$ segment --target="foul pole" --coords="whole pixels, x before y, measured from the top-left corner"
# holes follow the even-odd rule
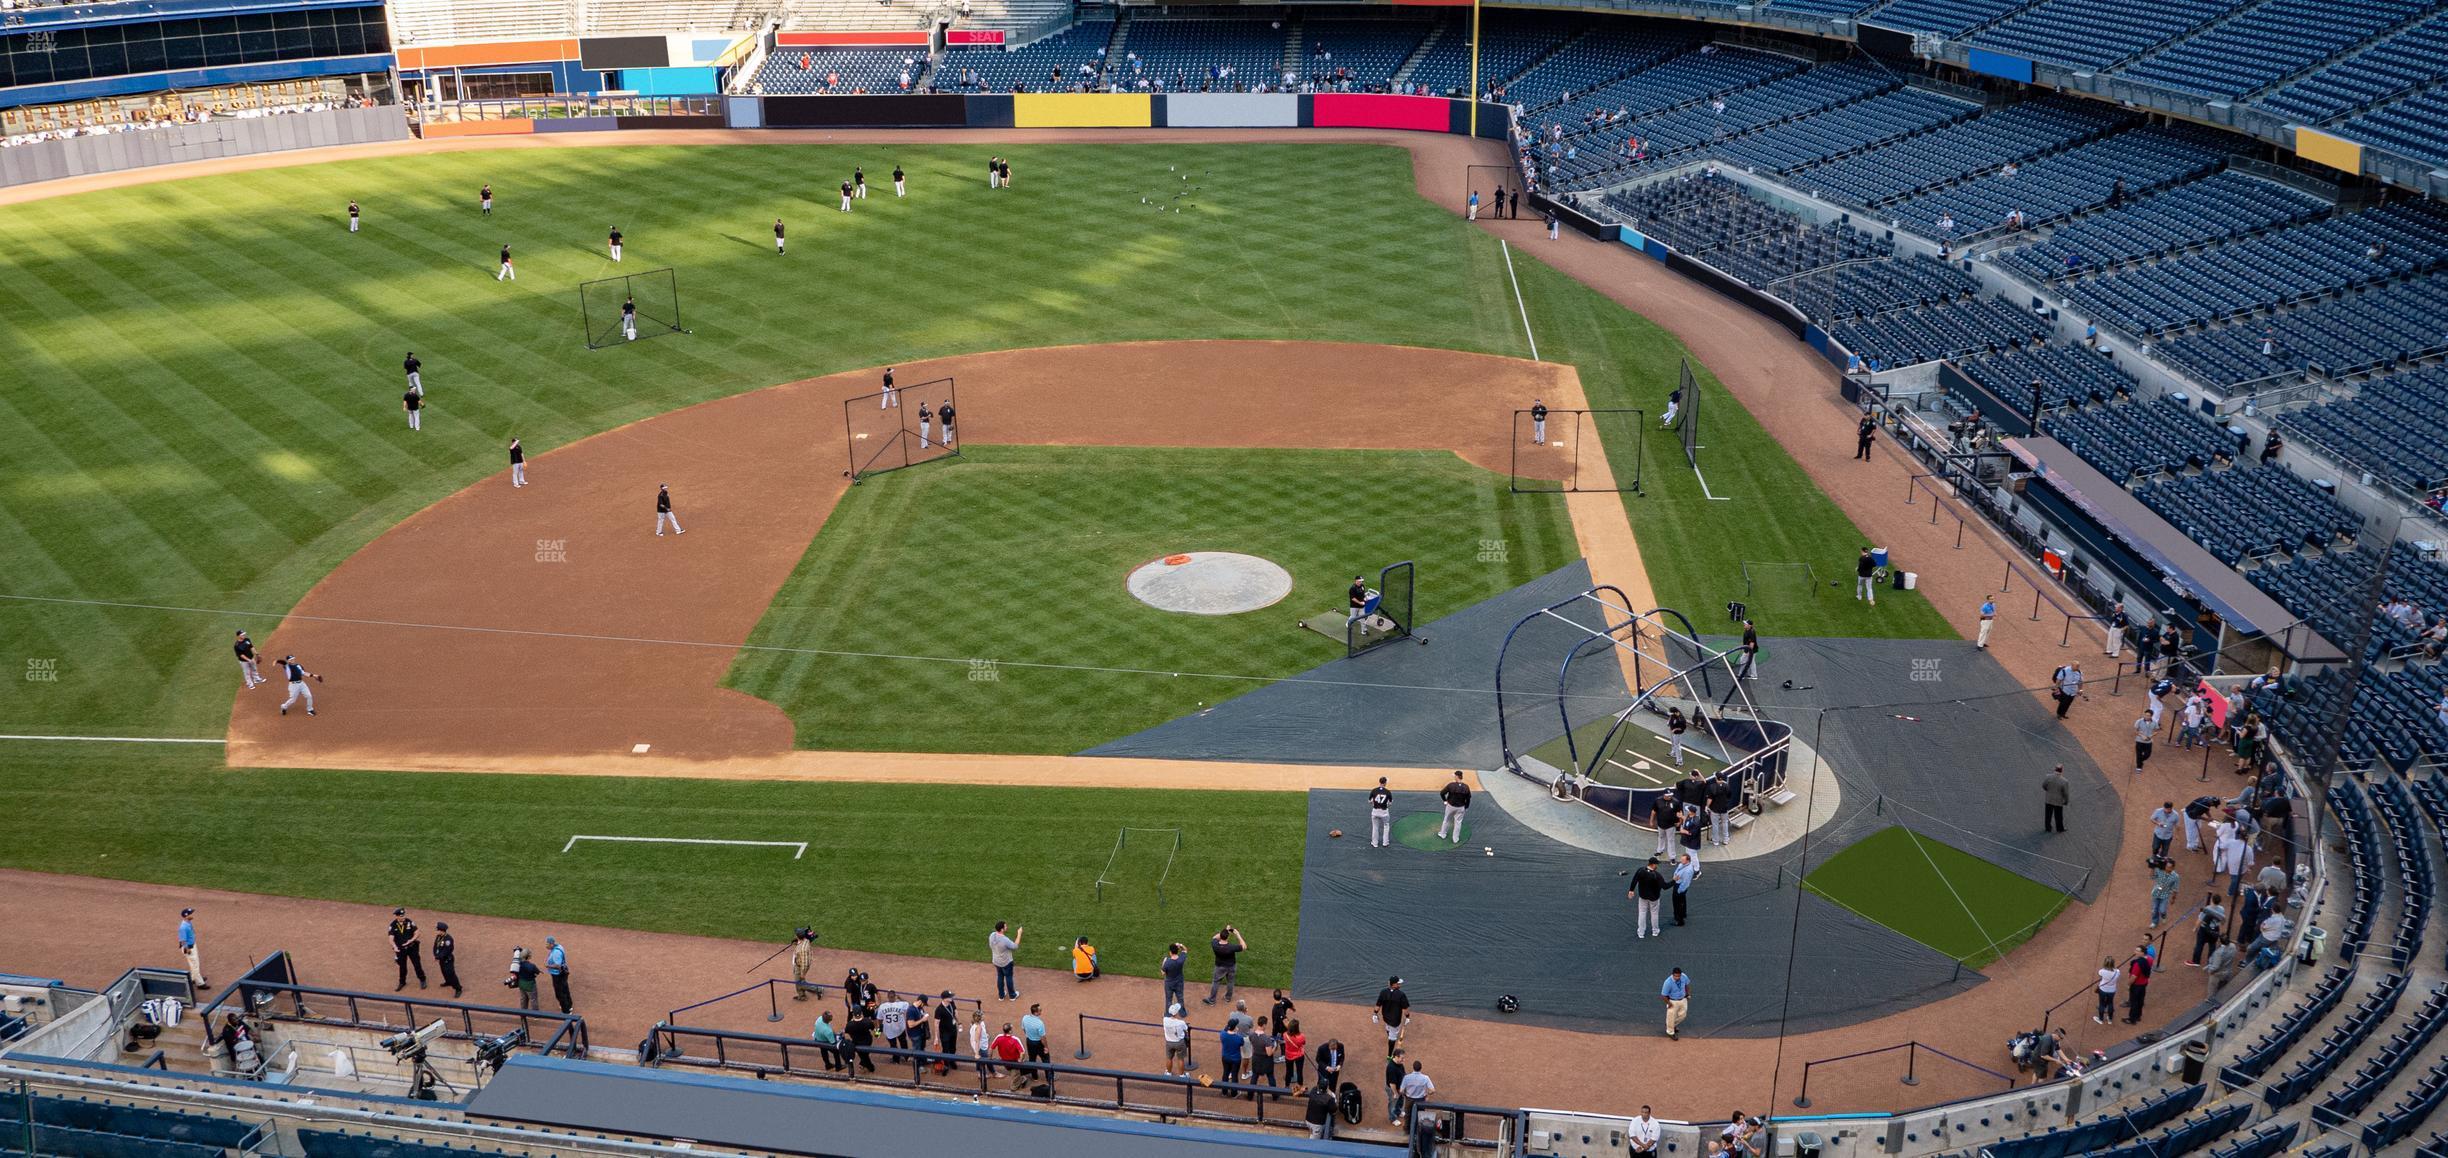
[[[1480,92],[1479,76],[1480,28],[1481,0],[1473,0],[1471,25],[1470,88],[1466,96],[1469,102],[1469,126],[1470,136],[1475,139],[1477,134],[1478,108]]]

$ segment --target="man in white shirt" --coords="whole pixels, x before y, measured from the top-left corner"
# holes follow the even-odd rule
[[[1403,1100],[1405,1126],[1415,1123],[1420,1109],[1435,1090],[1435,1083],[1423,1071],[1423,1064],[1415,1059],[1411,1064],[1411,1072],[1404,1077],[1399,1087]]]
[[[1183,1015],[1182,1005],[1176,1003],[1169,1006],[1162,1022],[1166,1072],[1171,1075],[1181,1076],[1186,1072],[1189,1058],[1188,1049],[1189,1025]]]
[[[1637,1158],[1653,1158],[1658,1152],[1662,1125],[1653,1117],[1651,1106],[1643,1105],[1638,1116],[1630,1121],[1627,1128],[1627,1142],[1630,1154]]]
[[[912,1008],[909,1003],[896,997],[881,1004],[876,1011],[879,1032],[885,1044],[892,1048],[905,1048],[905,1041]]]

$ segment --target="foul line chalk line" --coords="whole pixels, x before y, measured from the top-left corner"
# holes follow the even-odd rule
[[[1511,285],[1524,326],[1526,338],[1528,342],[1531,360],[1536,361],[1540,360],[1535,340],[1526,311],[1526,305],[1521,294],[1510,255],[1509,245],[1500,238],[1500,249],[1503,253]]]
[[[112,736],[60,735],[38,734],[0,734],[0,740],[27,741],[94,742],[161,744],[226,744],[226,740],[221,738],[128,737]]]
[[[669,838],[601,835],[582,835],[572,835],[561,851],[566,855],[581,841],[636,843],[663,843],[708,845],[771,847],[786,847],[795,849],[794,860],[802,859],[807,848],[807,842],[779,841],[762,841],[692,838]]]

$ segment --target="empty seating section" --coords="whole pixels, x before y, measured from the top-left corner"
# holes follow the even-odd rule
[[[478,5],[457,0],[395,0],[388,7],[401,45],[440,42],[558,37],[573,35],[578,30],[574,0],[488,0]]]
[[[2343,999],[2357,973],[2353,965],[2333,966],[2317,984],[2253,1043],[2235,1056],[2235,1060],[2220,1070],[2221,1083],[2232,1090],[2252,1086],[2304,1038]],[[2343,785],[2336,792],[2348,792]]]
[[[2042,403],[2045,410],[2105,401],[2132,394],[2137,381],[2107,357],[2077,346],[2043,345],[1970,358],[1958,364],[1960,369],[1994,395],[2019,409],[2028,405],[2031,383],[2036,379],[2042,383]]]
[[[1783,285],[1778,293],[1817,321],[1865,316],[1923,305],[1935,305],[1978,295],[1979,282],[1959,267],[1918,255],[1849,265],[1809,274]]]
[[[1586,20],[1525,10],[1489,9],[1481,16],[1479,63],[1481,89],[1486,92],[1528,70],[1532,65],[1581,33],[1588,26]],[[1470,85],[1471,73],[1468,21],[1450,29],[1421,57],[1408,78],[1411,83],[1425,85],[1433,92],[1458,92]],[[1507,100],[1518,99],[1517,94],[1508,91]]]
[[[1323,87],[1335,82],[1339,74],[1348,73],[1342,82],[1352,90],[1382,90],[1399,67],[1416,51],[1435,27],[1433,23],[1402,20],[1341,20],[1307,19],[1301,27],[1303,42],[1301,80]]]
[[[915,47],[905,50],[845,49],[781,49],[770,52],[754,78],[764,93],[773,95],[879,93],[901,92],[900,77],[906,72],[914,84],[925,62]]]
[[[1808,227],[1797,217],[1746,197],[1734,182],[1687,176],[1612,192],[1601,200],[1601,211],[1686,253],[1701,257],[1757,287],[1810,269],[1885,255],[1893,246],[1846,227]]]
[[[769,10],[743,0],[584,0],[582,32],[589,34],[643,34],[685,32],[722,32],[753,28],[758,14]]]
[[[1575,91],[1570,99],[1533,114],[1542,125],[1560,125],[1567,134],[1588,132],[1590,119],[1596,116],[1621,117],[1616,127],[1628,129],[1641,126],[1659,113],[1687,106],[1703,106],[1712,95],[1723,94],[1803,71],[1809,63],[1796,57],[1747,49],[1723,48],[1713,51],[1686,51],[1604,85]]]
[[[2342,753],[2352,767],[2369,767],[2384,761],[2401,772],[2417,763],[2448,760],[2448,728],[2441,728],[2436,709],[2448,672],[2442,665],[2412,665],[2395,672],[2373,673],[2361,683]],[[2363,616],[2358,606],[2369,589],[2376,561],[2369,552],[2356,550],[2303,558],[2250,571],[2247,578],[2334,641],[2350,643]],[[2258,701],[2281,739],[2306,751],[2332,728],[2332,714],[2344,692],[2342,671],[2333,671],[2289,683],[2289,698],[2265,695]],[[2448,569],[2401,545],[2393,548],[2385,591],[2435,615],[2448,609]],[[2386,618],[2376,621],[2369,659],[2410,650],[2417,636]]]
[[[2238,1100],[2219,1108],[2192,1116],[2161,1133],[2108,1149],[2091,1151],[2084,1158],[2178,1158],[2211,1143],[2233,1131],[2252,1115],[2250,1103]]]
[[[1804,189],[1853,204],[1874,205],[1917,193],[2016,161],[2051,152],[2103,133],[2119,122],[2117,115],[2100,108],[2046,97],[1988,111],[1966,121],[1795,172],[1790,179]]]
[[[2432,276],[2350,293],[2223,328],[2178,338],[2155,347],[2160,358],[2216,386],[2243,383],[2316,366],[2334,376],[2380,369],[2448,347],[2448,279]],[[2273,342],[2271,354],[2260,352],[2265,335]]]
[[[1939,33],[1954,37],[1995,21],[2026,6],[2031,0],[1899,0],[1868,12],[1861,17],[1862,22],[1909,32],[1922,31]]]
[[[2065,65],[2101,68],[2163,43],[2234,10],[2233,0],[2153,0],[2149,3],[2134,3],[2130,0],[2047,0],[1969,39],[1975,46]]]
[[[2282,1075],[2268,1082],[2261,1100],[2273,1110],[2286,1108],[2314,1090],[2392,1015],[2406,987],[2406,975],[2397,972],[2384,978],[2341,1018],[2340,1024]]]
[[[1716,152],[1734,163],[1753,170],[1781,173],[1961,120],[1978,112],[1977,104],[1922,89],[1908,87],[1872,96],[1802,119],[1769,127],[1723,144]]]
[[[1897,79],[1886,70],[1859,64],[1837,63],[1793,74],[1644,117],[1619,106],[1616,111],[1626,113],[1568,138],[1576,153],[1560,160],[1550,155],[1551,183],[1563,188],[1589,188],[1620,181],[1639,164],[1661,164],[1682,159],[1682,155],[1772,125],[1818,123],[1817,112],[1896,87]],[[1634,135],[1643,140],[1646,160],[1638,163],[1627,156]],[[1595,112],[1609,111],[1601,104]]]
[[[1129,23],[1124,44],[1174,91],[1237,91],[1260,85],[1281,84],[1286,32],[1258,20],[1176,19],[1135,15]]]
[[[1923,235],[1937,236],[1940,217],[1951,217],[1965,233],[1977,233],[2003,225],[2010,211],[2022,212],[2027,226],[2042,225],[2071,214],[2106,205],[2121,187],[2126,196],[2146,192],[2170,183],[2215,171],[2225,163],[2216,146],[2203,133],[2145,128],[2116,134],[2025,163],[2011,178],[1998,173],[1933,191],[1883,207],[1898,220]]]
[[[1999,263],[2030,278],[2045,280],[2104,269],[2319,218],[2332,210],[2329,202],[2300,190],[2231,169],[2128,202],[2120,207],[2063,224],[2044,241],[1999,255]]]
[[[2051,324],[2020,308],[1996,299],[1978,299],[1943,306],[1896,312],[1835,325],[1829,330],[1846,348],[1882,366],[1896,367],[1934,360],[1996,351],[2007,346],[2044,340]]]
[[[2355,398],[2287,413],[2279,421],[2290,435],[2312,442],[2334,457],[2371,470],[2417,493],[2448,489],[2448,368],[2435,366],[2362,382]]]
[[[2320,124],[2381,101],[2448,81],[2448,13],[2442,13],[2386,38],[2360,52],[2308,73],[2252,102],[2272,112],[2312,124]]]
[[[2266,1125],[2236,1142],[2208,1151],[2208,1158],[2270,1158],[2284,1152],[2292,1145],[2302,1126],[2300,1122]]]
[[[1561,100],[1564,95],[1584,93],[1637,70],[1645,69],[1700,45],[1703,37],[1692,27],[1609,21],[1593,28],[1556,53],[1505,83],[1507,101],[1531,111],[1541,124],[1546,114],[1538,111]]]
[[[1874,4],[1877,0],[1770,0],[1770,6],[1774,11],[1806,13],[1834,18],[1854,16]]]
[[[2397,937],[2391,947],[2395,963],[2410,967],[2420,956],[2427,929],[2427,918],[2434,894],[2434,872],[2417,818],[2419,809],[2402,784],[2392,779],[2376,780],[2371,801],[2383,821],[2398,867],[2401,908]]]
[[[2448,1057],[2435,1060],[2406,1094],[2364,1127],[2359,1136],[2369,1153],[2377,1153],[2411,1135],[2448,1096]]]
[[[2281,553],[2295,554],[2310,546],[2324,548],[2359,529],[2362,518],[2282,466],[2223,470],[2171,480],[2144,489],[2139,496],[2145,504],[2229,566]]]
[[[2443,1026],[2448,1026],[2448,986],[2435,987],[2419,1012],[2355,1072],[2354,1078],[2314,1106],[2310,1116],[2317,1125],[2346,1126],[2379,1096],[2380,1092],[2406,1070]]]
[[[1983,1149],[1992,1158],[2057,1158],[2090,1153],[2123,1143],[2195,1109],[2203,1099],[2208,1087],[2196,1083],[2144,1101],[2129,1111],[2106,1113],[2088,1122],[1991,1144]]]
[[[2448,164],[2448,93],[2435,88],[2345,121],[2335,131],[2354,140],[2434,164]]]
[[[2122,70],[2123,76],[2201,95],[2235,97],[2250,93],[2420,15],[2430,6],[2422,0],[2273,0],[2203,30]]]
[[[953,48],[942,52],[929,84],[934,91],[1014,92],[1076,87],[1083,63],[1093,69],[1101,65],[1100,51],[1110,44],[1114,25],[1106,19],[1076,25],[1009,52],[998,48],[969,49]],[[1058,86],[1051,77],[1056,72],[1066,79]],[[1129,83],[1129,69],[1118,80]]]
[[[2163,398],[2151,401],[2083,408],[2043,417],[2043,431],[2068,447],[2113,480],[2126,481],[2137,475],[2148,476],[2201,470],[2232,456],[2236,443],[2227,432],[2192,413],[2183,403]],[[2019,399],[2016,393],[2003,393],[2002,398]]]
[[[261,1128],[243,1121],[169,1110],[33,1094],[30,1099],[37,1154],[95,1155],[104,1158],[219,1158],[227,1150],[247,1148],[260,1137]],[[8,1139],[22,1139],[29,1101],[13,1095],[0,1098],[0,1145],[8,1145]]]
[[[401,1139],[349,1134],[333,1131],[299,1129],[298,1138],[306,1158],[465,1158],[467,1151]]]
[[[2207,322],[2231,320],[2269,307],[2300,304],[2353,287],[2437,268],[2448,255],[2448,215],[2426,205],[2401,203],[2271,232],[2206,251],[2068,283],[2067,294],[2076,306],[2098,320],[2148,337]]]

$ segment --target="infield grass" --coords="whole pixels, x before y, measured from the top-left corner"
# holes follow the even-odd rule
[[[217,751],[15,742],[0,770],[0,812],[11,819],[0,865],[41,871],[783,943],[800,922],[819,929],[826,947],[984,961],[984,938],[996,918],[1025,926],[1021,964],[1064,969],[1071,937],[1085,934],[1102,947],[1107,971],[1151,977],[1168,941],[1193,943],[1227,922],[1244,928],[1254,948],[1243,960],[1243,982],[1261,988],[1290,984],[1307,807],[1304,793],[760,782],[222,769]],[[1184,830],[1160,910],[1151,880],[1128,873],[1098,901],[1093,886],[1123,825]],[[591,844],[560,852],[578,833],[810,842],[803,860],[787,849]]]
[[[2068,896],[1980,858],[1898,825],[1880,830],[1835,854],[1803,877],[1805,889],[1974,968],[1985,966],[2020,945],[2066,906]]]
[[[813,748],[1054,753],[1085,750],[1344,656],[1341,647],[1295,622],[1342,606],[1350,576],[1409,558],[1419,565],[1417,620],[1423,624],[1556,569],[1579,556],[1561,495],[1510,493],[1506,480],[1445,452],[1007,447],[970,445],[961,459],[872,478],[847,493],[751,637],[733,668],[728,685],[781,705],[796,721],[798,744]],[[1122,580],[1133,568],[1171,552],[1230,549],[1274,561],[1294,576],[1294,591],[1273,607],[1224,617],[1158,611],[1132,597]],[[867,658],[882,654],[995,657],[971,664]]]

